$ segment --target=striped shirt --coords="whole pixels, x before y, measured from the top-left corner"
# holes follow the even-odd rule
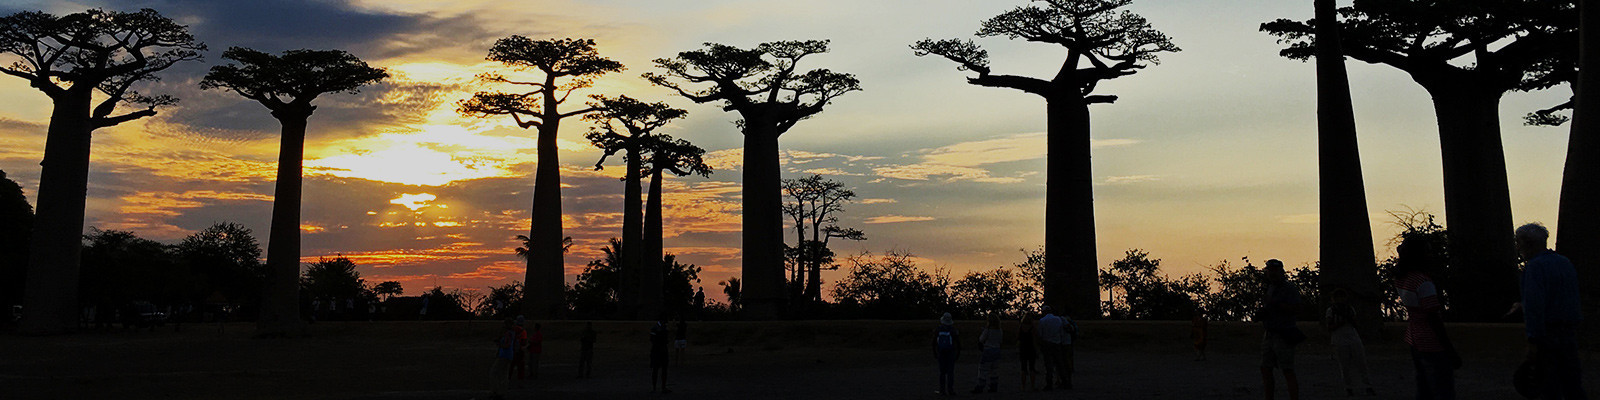
[[[1411,345],[1415,350],[1423,352],[1439,352],[1445,350],[1434,328],[1439,323],[1438,319],[1443,308],[1437,288],[1430,276],[1413,271],[1395,283],[1402,303],[1407,309],[1408,323],[1405,333],[1405,342]]]

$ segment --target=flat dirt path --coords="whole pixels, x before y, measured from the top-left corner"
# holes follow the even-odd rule
[[[498,322],[447,322],[324,322],[311,325],[308,337],[296,339],[250,339],[250,324],[229,324],[219,335],[215,325],[186,324],[180,332],[170,326],[150,331],[90,332],[58,337],[0,336],[0,399],[109,398],[281,399],[286,398],[376,399],[485,399]],[[506,395],[510,399],[671,398],[694,399],[935,398],[936,367],[929,350],[934,321],[691,322],[688,355],[669,371],[673,394],[650,394],[646,333],[652,323],[600,321],[594,378],[576,379],[577,338],[584,322],[564,321],[544,324],[546,340],[538,379],[523,382]],[[1209,361],[1193,361],[1187,322],[1083,322],[1084,334],[1077,349],[1076,389],[1039,392],[1020,389],[1013,337],[1007,339],[999,395],[969,395],[977,375],[976,352],[968,350],[955,370],[961,397],[1045,399],[1225,399],[1260,398],[1258,325],[1213,323]],[[1517,399],[1508,381],[1523,352],[1520,326],[1508,324],[1462,324],[1450,326],[1464,352],[1466,366],[1456,374],[1460,399]],[[1326,335],[1309,323],[1301,327],[1313,336],[1301,346],[1297,362],[1304,399],[1346,399]],[[1367,346],[1373,379],[1382,399],[1412,399],[1412,366],[1405,344],[1394,340]],[[1596,352],[1585,352],[1586,388],[1595,393],[1600,360]],[[975,344],[980,322],[957,322],[969,347]],[[1398,338],[1399,324],[1386,326],[1385,337]],[[1004,327],[1014,336],[1014,320]]]

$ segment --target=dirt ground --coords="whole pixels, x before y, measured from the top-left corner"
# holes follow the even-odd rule
[[[0,336],[0,399],[110,398],[176,398],[487,399],[497,322],[449,322],[324,322],[311,325],[308,337],[297,339],[252,339],[250,324],[210,325],[185,324],[179,332],[170,326],[150,331],[95,332],[56,337]],[[577,338],[584,322],[544,323],[545,341],[539,377],[508,393],[507,398],[726,398],[730,399],[891,398],[935,398],[936,366],[929,350],[934,321],[895,321],[691,322],[690,347],[680,365],[669,370],[673,394],[650,394],[646,333],[651,322],[595,322],[599,335],[593,379],[576,379]],[[1020,389],[1013,337],[1007,340],[1000,395],[978,395],[996,398],[1149,399],[1223,399],[1260,398],[1258,325],[1213,323],[1209,361],[1193,361],[1188,322],[1085,321],[1077,350],[1076,388],[1069,391],[1033,392]],[[1516,399],[1508,378],[1522,355],[1519,325],[1451,325],[1467,364],[1456,376],[1461,399]],[[1297,363],[1304,399],[1346,398],[1326,335],[1309,323],[1301,327],[1313,336],[1300,347]],[[1409,353],[1403,343],[1391,340],[1368,346],[1373,381],[1383,399],[1408,399],[1414,384]],[[968,351],[958,365],[956,375],[963,398],[976,381],[976,352]],[[1586,389],[1600,388],[1596,352],[1585,353]],[[975,341],[981,322],[957,322],[969,347]],[[1384,334],[1396,339],[1402,327],[1390,324]],[[1004,327],[1014,335],[1015,321]]]

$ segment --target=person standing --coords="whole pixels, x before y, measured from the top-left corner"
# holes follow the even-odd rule
[[[1057,382],[1061,382],[1064,389],[1070,389],[1070,371],[1062,367],[1064,363],[1064,346],[1070,339],[1067,334],[1067,320],[1060,316],[1055,315],[1051,307],[1047,305],[1040,308],[1044,316],[1040,318],[1038,326],[1038,337],[1044,357],[1046,383],[1043,390],[1053,390]]]
[[[495,361],[490,370],[490,381],[492,398],[502,398],[502,393],[507,390],[514,351],[517,340],[514,321],[510,319],[505,319],[503,325],[503,331],[494,339],[497,349]]]
[[[650,346],[650,360],[652,385],[651,392],[657,392],[657,382],[659,382],[660,393],[672,393],[667,387],[668,353],[668,331],[666,318],[662,317],[651,329],[649,334]]]
[[[1273,370],[1277,369],[1281,371],[1290,400],[1299,399],[1299,388],[1294,366],[1295,347],[1306,338],[1295,324],[1295,311],[1301,300],[1298,289],[1289,282],[1282,262],[1273,258],[1267,261],[1263,272],[1265,295],[1257,317],[1263,322],[1264,331],[1261,348],[1263,356],[1260,368],[1264,391],[1264,399],[1271,400],[1275,397],[1275,382]]]
[[[692,298],[692,304],[694,315],[697,320],[703,320],[703,313],[706,305],[704,292],[703,291],[703,287],[697,287],[696,292]]]
[[[944,313],[940,319],[940,326],[934,331],[933,346],[933,354],[938,363],[939,371],[939,387],[936,393],[946,395],[954,395],[954,368],[956,361],[959,357],[961,349],[961,344],[958,331],[953,325],[953,316],[949,313]]]
[[[534,330],[528,335],[528,355],[527,357],[528,379],[538,379],[540,358],[542,354],[542,345],[544,340],[540,323],[534,323]]]
[[[1418,236],[1404,237],[1398,248],[1394,273],[1398,276],[1395,285],[1407,314],[1407,327],[1405,333],[1405,342],[1410,345],[1416,374],[1417,393],[1416,398],[1420,400],[1451,400],[1455,398],[1453,370],[1460,368],[1461,361],[1445,330],[1442,318],[1443,307],[1438,286],[1434,282],[1433,275],[1443,265],[1426,237]]]
[[[1031,312],[1024,312],[1019,324],[1018,343],[1020,366],[1020,379],[1025,389],[1030,390],[1035,389],[1037,369],[1036,364],[1038,353],[1036,346],[1036,338],[1037,332],[1035,320]]]
[[[515,336],[511,366],[508,372],[508,378],[518,380],[527,379],[527,365],[528,349],[530,341],[528,333],[525,328],[526,318],[520,315],[513,320],[513,329]]]
[[[580,338],[580,359],[578,367],[580,378],[587,378],[592,376],[592,368],[594,348],[597,338],[597,332],[594,330],[592,322],[587,322]]]
[[[991,313],[987,319],[987,325],[980,334],[979,341],[981,350],[977,384],[972,391],[973,394],[981,393],[986,385],[990,394],[998,391],[998,364],[1001,357],[1001,346],[1003,335],[1000,325],[1000,316],[996,313]]]
[[[675,343],[674,341],[675,354],[678,366],[683,366],[685,351],[688,344],[687,339],[687,332],[688,326],[686,321],[680,316],[680,320],[677,324],[677,329],[675,333]]]
[[[1522,307],[1528,344],[1527,359],[1532,362],[1539,399],[1550,400],[1580,400],[1588,398],[1582,387],[1582,377],[1577,337],[1582,318],[1576,269],[1569,259],[1547,248],[1548,230],[1539,223],[1530,223],[1515,229],[1517,248],[1525,262],[1522,274]]]
[[[1347,395],[1355,396],[1358,392],[1368,396],[1375,396],[1376,392],[1370,382],[1363,341],[1356,326],[1355,309],[1350,303],[1350,292],[1342,287],[1334,290],[1331,296],[1332,301],[1324,316],[1323,325],[1330,332],[1331,342],[1335,349],[1335,357],[1340,367],[1341,374],[1346,387]]]
[[[1206,356],[1205,349],[1206,349],[1208,337],[1209,321],[1202,311],[1201,312],[1198,308],[1192,311],[1194,315],[1191,321],[1191,333],[1192,345],[1196,355],[1195,361],[1206,361]]]

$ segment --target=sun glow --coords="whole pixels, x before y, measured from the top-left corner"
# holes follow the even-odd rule
[[[413,211],[432,206],[431,204],[427,204],[437,199],[437,196],[427,193],[411,194],[405,193],[394,199],[390,199],[390,204],[394,204],[403,206]]]

